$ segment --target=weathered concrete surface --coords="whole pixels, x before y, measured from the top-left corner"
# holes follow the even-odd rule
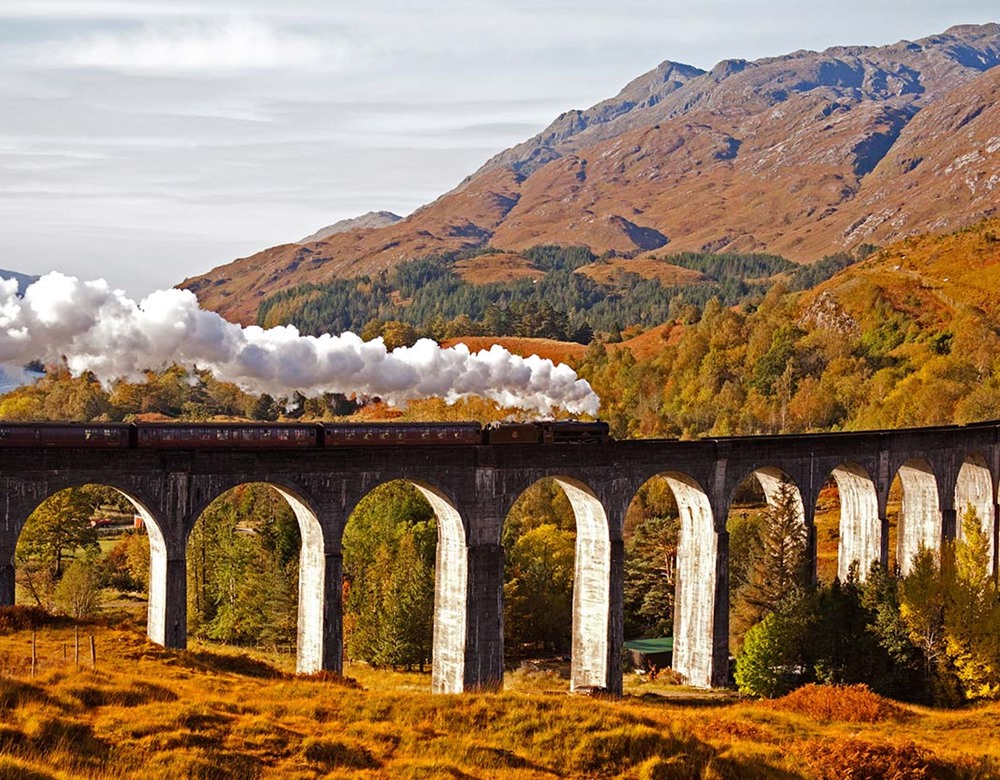
[[[738,484],[754,473],[772,499],[776,480],[786,474],[799,488],[803,519],[814,541],[813,521],[819,488],[831,474],[840,486],[843,503],[839,570],[844,577],[852,560],[885,559],[885,508],[892,479],[900,471],[909,526],[932,544],[955,537],[957,510],[973,502],[997,547],[996,487],[1000,464],[1000,422],[977,425],[903,431],[676,441],[631,441],[590,444],[332,448],[294,451],[26,449],[0,448],[0,603],[14,602],[13,553],[24,522],[39,503],[60,489],[88,483],[111,485],[129,497],[146,516],[152,547],[149,619],[150,637],[170,647],[186,643],[186,545],[192,526],[211,501],[237,485],[260,481],[278,488],[295,509],[303,539],[300,574],[299,669],[342,669],[341,538],[350,512],[367,493],[384,482],[401,478],[417,485],[431,501],[439,522],[434,653],[434,690],[451,691],[499,687],[503,676],[503,552],[500,543],[503,522],[517,496],[541,478],[556,478],[570,497],[578,525],[578,583],[574,624],[573,685],[621,690],[623,554],[622,527],[629,502],[648,479],[665,474],[682,510],[675,623],[675,667],[696,686],[724,683],[728,657],[728,510]]]
[[[994,500],[993,479],[988,466],[983,456],[977,453],[967,457],[962,464],[957,477],[954,506],[957,515],[956,538],[963,539],[963,519],[968,509],[974,510],[984,531],[988,537],[990,545],[990,573],[997,572],[995,525],[996,506]]]
[[[716,601],[718,538],[708,497],[699,484],[685,474],[669,472],[663,475],[674,494],[680,515],[676,576],[676,604],[674,622],[673,668],[683,676],[687,684],[699,687],[710,687],[713,681],[713,650]]]
[[[464,525],[456,508],[439,491],[417,484],[418,489],[434,510],[438,523],[438,539],[435,574],[435,601],[432,648],[432,690],[437,693],[458,693],[463,691],[465,679],[465,660],[467,629],[468,555]]]
[[[856,463],[846,463],[835,468],[832,473],[837,485],[840,498],[840,521],[838,551],[838,576],[843,582],[848,578],[851,565],[857,563],[859,567],[858,574],[863,578],[873,562],[880,562],[882,554],[882,523],[879,515],[878,500],[874,483],[865,469]]]
[[[900,466],[898,474],[902,487],[902,503],[897,531],[898,548],[897,559],[901,573],[905,576],[911,571],[914,556],[923,548],[935,551],[940,549],[942,537],[942,514],[939,506],[937,480],[926,460],[920,458],[909,461]]]
[[[571,690],[587,688],[607,688],[609,684],[609,635],[611,594],[611,548],[607,518],[600,501],[581,484],[563,479],[556,479],[569,500],[574,512],[576,523],[575,566],[573,598],[572,643],[570,684]]]

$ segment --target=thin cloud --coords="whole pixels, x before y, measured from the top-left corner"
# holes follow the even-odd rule
[[[322,69],[340,66],[347,59],[347,47],[343,44],[281,29],[259,21],[242,18],[233,18],[219,21],[150,24],[120,32],[104,32],[65,41],[50,41],[34,45],[30,63],[37,67],[84,68],[171,74],[223,73],[236,71],[303,68]]]

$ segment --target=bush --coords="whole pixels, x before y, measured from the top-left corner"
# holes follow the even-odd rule
[[[53,598],[56,605],[67,615],[77,620],[89,618],[99,612],[101,605],[101,573],[94,564],[82,561],[73,561],[56,587]]]
[[[812,740],[802,745],[801,753],[814,772],[817,780],[841,780],[846,777],[855,780],[916,780],[940,776],[932,770],[933,758],[931,754],[911,742],[899,744],[885,743],[872,743],[854,737],[843,740]]]
[[[735,681],[740,691],[749,695],[770,698],[786,693],[793,688],[797,671],[793,649],[795,637],[786,617],[779,613],[770,613],[745,634],[743,652],[736,661]]]
[[[846,686],[809,684],[767,704],[772,708],[806,715],[816,720],[861,723],[874,723],[890,720],[900,720],[908,716],[906,711],[873,692],[864,684]]]

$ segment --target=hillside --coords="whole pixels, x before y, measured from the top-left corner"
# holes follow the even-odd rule
[[[634,255],[663,249],[775,253],[803,263],[868,243],[885,244],[908,235],[969,224],[994,212],[1000,171],[1000,68],[1000,24],[955,27],[940,35],[883,47],[838,47],[820,53],[803,51],[755,62],[725,61],[708,72],[669,62],[630,83],[617,97],[586,110],[563,114],[543,133],[498,155],[457,188],[387,228],[350,230],[313,243],[277,246],[183,282],[206,306],[243,323],[254,322],[258,305],[269,294],[296,285],[378,273],[406,260],[487,246],[517,252],[539,244],[585,245],[595,252]]]
[[[876,429],[958,423],[1000,418],[1000,304],[1000,217],[944,235],[932,234],[902,240],[843,270],[810,290],[790,295],[775,287],[756,305],[727,308],[711,302],[645,360],[627,357],[612,349],[589,350],[578,369],[603,400],[601,413],[618,436],[763,434],[785,432]]]
[[[14,778],[211,778],[219,780],[258,778],[471,778],[514,780],[568,777],[725,778],[940,777],[959,780],[995,776],[1000,755],[993,733],[998,704],[951,712],[894,704],[859,687],[829,688],[813,686],[773,702],[736,702],[725,696],[698,693],[629,674],[628,695],[619,701],[567,696],[557,669],[524,669],[508,674],[508,692],[437,696],[428,693],[428,675],[374,672],[359,664],[348,669],[364,687],[331,676],[297,677],[280,668],[289,658],[253,656],[203,646],[177,652],[151,645],[136,628],[84,624],[79,636],[86,648],[89,634],[96,636],[97,668],[91,672],[87,648],[78,669],[72,661],[73,627],[66,622],[37,629],[38,672],[31,675],[31,629],[0,631],[0,653],[5,660],[0,689],[4,720],[0,733],[0,776]]]

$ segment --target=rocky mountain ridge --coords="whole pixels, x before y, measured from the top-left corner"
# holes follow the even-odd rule
[[[359,229],[376,229],[388,226],[400,221],[402,217],[392,212],[382,210],[378,211],[370,211],[358,217],[340,220],[317,231],[295,242],[299,244],[306,244],[323,240],[333,235]]]
[[[308,243],[275,247],[184,282],[206,306],[241,322],[253,322],[259,302],[275,291],[306,282],[377,272],[409,259],[485,246],[516,252],[538,244],[586,245],[595,251],[629,256],[678,250],[774,252],[803,263],[866,243],[884,244],[903,236],[965,225],[996,212],[1000,172],[1000,24],[955,27],[939,35],[883,47],[838,47],[818,53],[805,51],[751,62],[730,59],[706,71],[668,61],[631,82],[615,97],[584,111],[565,112],[538,136],[497,155],[455,189],[388,227],[354,229]]]

